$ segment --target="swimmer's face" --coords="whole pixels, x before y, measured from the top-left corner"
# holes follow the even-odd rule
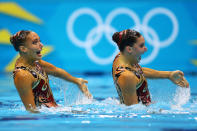
[[[147,50],[147,49],[145,45],[145,41],[143,36],[141,35],[138,39],[137,37],[137,42],[134,44],[132,48],[133,48],[132,54],[134,55],[138,63],[141,59],[141,55],[144,54]]]
[[[24,47],[24,50],[23,51],[26,56],[27,54],[29,58],[35,60],[40,60],[42,57],[41,53],[43,45],[40,40],[40,37],[34,32],[30,32],[32,33],[28,34]]]

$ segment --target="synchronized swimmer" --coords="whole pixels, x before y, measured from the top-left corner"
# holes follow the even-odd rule
[[[58,77],[75,84],[78,85],[79,89],[89,98],[93,97],[92,96],[88,90],[86,83],[88,83],[88,81],[81,78],[77,78],[72,76],[64,70],[60,68],[58,68],[51,64],[45,61],[41,60],[42,56],[41,53],[43,46],[43,45],[40,40],[40,38],[35,32],[22,30],[18,32],[14,35],[10,37],[10,41],[14,47],[16,51],[19,51],[20,56],[17,60],[15,66],[15,70],[13,71],[14,81],[15,86],[26,109],[27,110],[31,112],[37,112],[37,107],[41,107],[39,106],[44,105],[47,107],[56,107],[58,106],[55,101],[50,87],[49,82],[48,75],[52,75],[56,77]]]
[[[136,104],[140,102],[145,105],[147,105],[151,104],[151,100],[150,93],[148,89],[148,84],[146,78],[163,78],[170,79],[171,81],[179,86],[184,87],[189,87],[189,83],[187,81],[184,77],[184,75],[182,71],[159,71],[147,68],[142,68],[139,64],[139,63],[141,59],[141,55],[145,53],[147,50],[145,43],[144,37],[138,32],[134,30],[128,29],[126,30],[122,30],[124,31],[114,33],[112,37],[113,40],[117,45],[120,51],[115,58],[113,62],[112,73],[114,82],[119,96],[120,102],[121,103],[127,105],[131,105]]]

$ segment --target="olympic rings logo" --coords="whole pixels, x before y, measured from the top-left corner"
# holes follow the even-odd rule
[[[103,22],[101,17],[95,10],[88,8],[81,8],[77,10],[73,13],[71,15],[69,18],[66,29],[70,40],[72,41],[72,43],[81,48],[85,49],[88,56],[91,60],[98,64],[105,65],[111,63],[118,52],[118,50],[116,46],[112,41],[112,36],[109,34],[116,32],[117,30],[113,27],[111,25],[113,19],[119,15],[123,15],[121,14],[127,15],[133,20],[135,25],[129,28],[134,29],[138,29],[138,31],[142,32],[145,39],[147,43],[154,47],[153,48],[153,49],[149,56],[146,57],[141,60],[141,64],[147,64],[151,62],[155,59],[159,52],[159,49],[162,48],[166,47],[173,43],[173,42],[176,38],[177,37],[179,28],[178,27],[178,22],[174,14],[169,10],[168,9],[159,7],[160,8],[155,8],[151,10],[146,14],[141,23],[138,16],[133,10],[126,8],[117,8],[108,14],[108,15],[105,22]],[[148,25],[151,18],[159,14],[162,14],[167,16],[171,21],[173,26],[173,29],[170,35],[167,39],[162,41],[160,40],[158,35],[155,30]],[[85,40],[83,41],[77,38],[73,30],[73,27],[76,20],[79,16],[84,15],[84,14],[88,15],[92,17],[96,20],[97,24],[97,26],[91,29],[87,35]],[[97,56],[96,55],[93,51],[92,47],[96,45],[100,40],[103,35],[103,32],[110,44],[112,44],[116,49],[112,55],[106,58],[101,58]],[[148,35],[151,34],[152,38]],[[97,36],[95,37],[92,36]]]

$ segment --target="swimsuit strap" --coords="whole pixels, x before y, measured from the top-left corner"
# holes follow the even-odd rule
[[[120,66],[116,68],[116,74],[115,72],[116,81],[120,76],[121,74],[127,70],[134,73],[137,78],[140,79],[141,75],[140,77],[140,73],[136,72],[138,71],[133,70],[129,67],[126,67]]]
[[[15,74],[19,71],[17,70],[23,69],[21,70],[26,70],[30,72],[34,78],[38,78],[38,77],[37,73],[29,68],[24,66],[19,66],[21,67],[16,67],[14,71],[13,72],[13,77],[15,77]]]

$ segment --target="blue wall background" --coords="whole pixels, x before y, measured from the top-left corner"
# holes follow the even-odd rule
[[[148,49],[148,52],[143,57],[141,65],[147,67],[160,70],[171,70],[196,71],[197,59],[196,51],[197,49],[197,1],[192,0],[182,1],[169,0],[163,1],[154,0],[144,1],[145,0],[139,1],[131,0],[119,1],[115,0],[111,1],[98,0],[90,1],[86,0],[70,1],[47,0],[29,1],[22,0],[16,1],[0,1],[0,32],[5,30],[9,33],[0,33],[0,56],[2,59],[0,65],[0,71],[5,72],[7,68],[17,54],[9,42],[3,40],[20,30],[33,30],[40,36],[41,40],[45,46],[49,46],[53,48],[53,50],[43,57],[43,59],[57,66],[72,72],[101,71],[110,72],[114,56],[118,51],[116,45],[112,42],[111,37],[114,32],[130,28],[133,28],[140,31],[144,35]],[[20,11],[26,12],[26,16],[33,16],[38,20],[36,21],[31,20],[30,17],[22,18],[23,13],[21,13],[18,17],[17,12],[20,14]]]

